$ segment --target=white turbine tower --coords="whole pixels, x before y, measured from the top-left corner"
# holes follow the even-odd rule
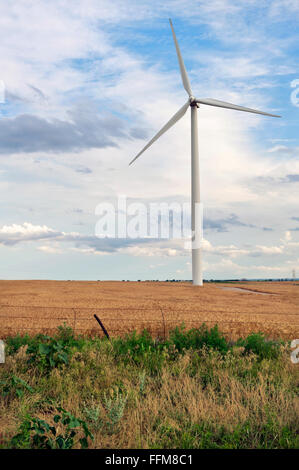
[[[241,106],[236,105],[214,99],[198,99],[193,96],[189,80],[181,54],[171,20],[169,20],[172,32],[177,54],[183,85],[189,96],[188,100],[177,112],[147,144],[128,165],[130,165],[147,149],[161,136],[183,117],[190,105],[191,108],[191,218],[192,240],[192,275],[193,285],[202,285],[202,259],[200,239],[202,231],[201,228],[201,217],[199,217],[200,191],[200,182],[198,146],[198,131],[197,110],[201,104],[258,114],[275,117],[282,117],[276,115]]]

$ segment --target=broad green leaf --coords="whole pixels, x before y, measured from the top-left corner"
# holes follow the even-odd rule
[[[50,347],[48,345],[41,343],[39,345],[39,353],[45,355],[49,354],[50,350]]]

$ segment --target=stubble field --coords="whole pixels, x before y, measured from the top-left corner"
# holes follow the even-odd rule
[[[205,323],[210,327],[218,323],[220,329],[228,338],[233,339],[247,335],[252,332],[262,331],[270,338],[294,339],[299,337],[299,283],[289,282],[248,282],[233,284],[205,284],[203,288],[194,287],[189,283],[147,282],[122,282],[104,281],[100,282],[66,281],[0,281],[0,337],[19,334],[53,333],[59,325],[66,324],[74,329],[76,333],[98,335],[102,335],[102,331],[93,316],[95,312],[100,318],[111,336],[121,335],[134,330],[140,331],[146,328],[154,335],[167,336],[169,331],[177,325],[184,323],[188,329]],[[253,293],[242,290],[223,290],[223,286],[247,289]]]

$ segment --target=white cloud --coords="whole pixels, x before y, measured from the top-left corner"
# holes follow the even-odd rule
[[[268,246],[270,247],[258,245],[256,247],[258,253],[269,255],[282,254],[284,251],[284,246]]]
[[[100,251],[93,247],[87,248],[71,247],[70,250],[72,251],[86,255],[97,255],[104,256],[109,254],[109,252],[107,251]]]
[[[280,240],[284,243],[285,244],[286,244],[290,242],[292,238],[292,235],[290,231],[286,231],[284,235],[284,238]]]
[[[10,226],[6,225],[0,228],[0,244],[7,245],[14,245],[26,241],[41,240],[49,238],[50,239],[59,235],[55,231],[44,225],[42,226],[38,225],[36,226],[30,223],[26,222],[22,225],[14,224]]]
[[[43,245],[36,248],[39,250],[45,253],[52,254],[62,254],[63,252],[63,250],[62,249],[55,246]]]
[[[22,225],[14,224],[10,226],[6,225],[0,228],[0,233],[4,235],[19,235],[24,236],[37,235],[41,235],[50,233],[54,233],[54,230],[53,230],[46,226],[45,225],[41,226],[36,226],[30,223],[26,222],[25,221]]]

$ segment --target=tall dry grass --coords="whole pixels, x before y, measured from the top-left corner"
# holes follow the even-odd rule
[[[26,391],[20,399],[13,394],[0,400],[0,427],[2,435],[2,446],[9,446],[9,440],[17,431],[19,425],[28,414],[53,422],[56,407],[60,406],[86,421],[95,438],[90,444],[90,448],[210,448],[217,447],[240,448],[277,448],[298,447],[299,415],[299,366],[291,363],[288,348],[284,346],[278,358],[262,360],[253,354],[244,355],[244,348],[232,348],[224,355],[212,349],[203,348],[199,351],[190,350],[176,356],[175,361],[167,349],[161,352],[165,356],[160,366],[154,370],[148,367],[149,361],[137,364],[128,354],[126,358],[115,358],[113,345],[105,341],[99,341],[93,344],[88,341],[81,350],[74,353],[69,365],[51,370],[49,374],[45,374],[36,367],[27,365],[26,346],[21,347],[16,354],[8,356],[6,364],[0,368],[0,381],[12,376],[20,377],[33,389],[33,393]]]

